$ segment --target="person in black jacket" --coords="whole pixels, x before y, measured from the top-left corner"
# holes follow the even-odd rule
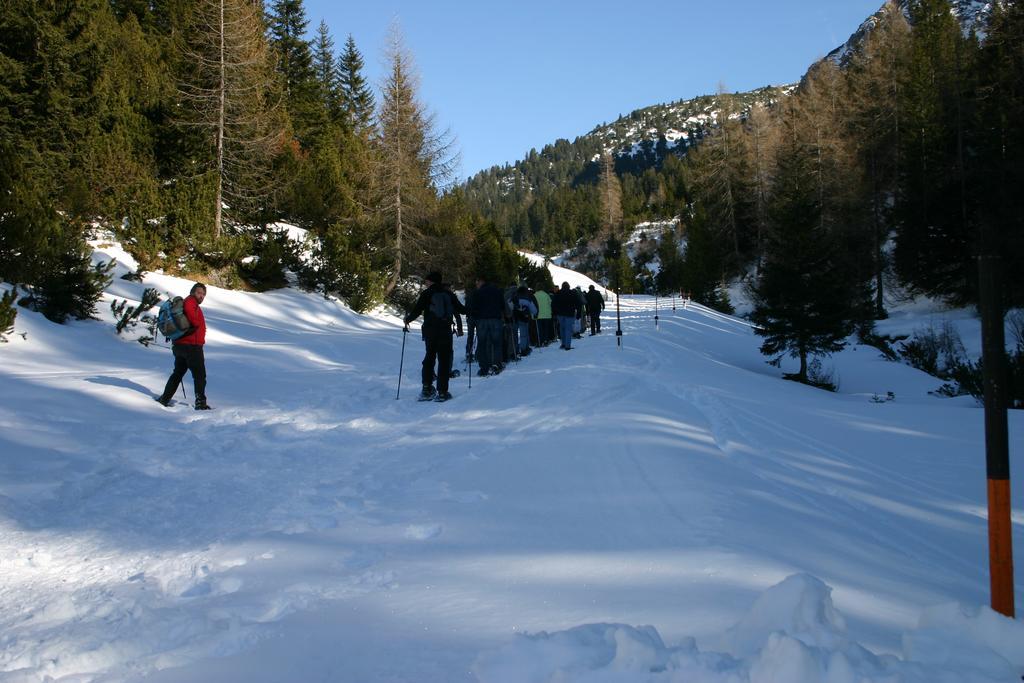
[[[426,348],[422,369],[422,392],[419,399],[443,401],[450,399],[449,384],[453,358],[453,323],[457,323],[458,335],[462,335],[461,314],[468,312],[455,294],[442,284],[442,275],[435,271],[428,274],[425,279],[428,286],[420,295],[413,309],[404,319],[406,332],[410,322],[423,315],[422,335]],[[433,385],[435,361],[437,365],[437,386],[436,391]]]
[[[576,294],[569,286],[568,282],[563,282],[560,289],[552,298],[552,312],[558,322],[558,328],[561,341],[561,349],[570,350],[573,336],[573,326],[580,310],[580,304]]]
[[[587,307],[590,317],[591,329],[590,336],[601,333],[600,314],[604,307],[604,299],[592,283],[586,293]]]
[[[470,313],[476,325],[477,340],[476,360],[479,366],[479,376],[501,372],[502,352],[503,315],[505,308],[502,290],[489,282],[482,276],[478,276],[476,282],[477,288],[472,297]]]

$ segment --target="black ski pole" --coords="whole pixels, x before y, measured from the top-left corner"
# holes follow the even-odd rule
[[[400,395],[400,391],[402,376],[404,365],[404,353],[406,342],[406,338],[408,330],[407,326],[403,328],[403,337],[401,357],[398,384],[398,388],[396,392],[396,400],[398,400]]]

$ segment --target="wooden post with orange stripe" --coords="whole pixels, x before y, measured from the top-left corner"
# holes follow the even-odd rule
[[[999,257],[993,249],[987,248],[979,257],[979,308],[981,313],[984,389],[986,461],[987,465],[991,605],[994,610],[1011,618],[1015,617],[1011,508],[1011,495],[1008,444],[1007,403],[1007,375],[1001,280]],[[990,233],[983,237],[987,247],[993,247]]]

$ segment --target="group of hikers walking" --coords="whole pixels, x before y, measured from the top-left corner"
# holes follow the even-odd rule
[[[467,292],[465,305],[443,281],[441,272],[433,271],[426,276],[427,287],[422,291],[412,309],[404,318],[406,333],[409,323],[423,316],[422,337],[425,344],[420,400],[446,401],[451,398],[449,380],[460,373],[453,369],[454,336],[466,336],[466,358],[470,371],[476,363],[480,377],[501,373],[508,362],[530,355],[532,348],[547,346],[557,340],[561,349],[571,350],[573,339],[579,339],[589,330],[591,336],[601,333],[600,315],[605,305],[602,294],[591,285],[585,293],[580,287],[572,288],[565,282],[551,292],[515,284],[503,289],[481,277],[476,278],[475,288]],[[186,373],[191,373],[194,382],[196,410],[210,410],[206,395],[206,371],[204,353],[206,326],[201,306],[206,294],[205,284],[195,283],[187,297],[173,300],[179,309],[168,315],[167,332],[173,343],[174,368],[162,393],[153,398],[164,406],[169,406]],[[172,301],[165,305],[170,312]],[[464,329],[462,315],[467,318]]]
[[[443,281],[441,273],[434,270],[425,277],[426,287],[404,319],[406,333],[410,323],[423,315],[422,335],[426,348],[422,366],[422,389],[419,400],[450,400],[449,379],[459,373],[453,369],[454,336],[466,336],[466,360],[470,371],[476,363],[480,377],[501,373],[508,362],[530,355],[532,349],[559,341],[561,350],[571,350],[573,338],[580,339],[588,329],[591,336],[601,333],[600,315],[605,303],[602,295],[592,284],[585,293],[580,287],[571,288],[567,282],[549,292],[541,289],[535,291],[524,285],[513,284],[503,290],[482,276],[477,277],[474,289],[467,292],[465,305]],[[467,318],[464,329],[461,315]]]

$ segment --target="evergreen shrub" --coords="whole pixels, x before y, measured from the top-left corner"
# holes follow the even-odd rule
[[[251,257],[241,261],[238,266],[239,274],[255,291],[264,291],[284,287],[287,283],[284,273],[284,263],[287,247],[285,243],[287,236],[274,233],[254,238],[253,243],[253,253]]]
[[[79,237],[65,235],[45,258],[46,264],[43,274],[31,289],[31,295],[18,302],[40,312],[51,321],[62,324],[70,317],[80,320],[88,319],[94,316],[97,303],[111,279],[109,275],[115,264],[114,260],[93,265],[91,261],[91,248]]]
[[[955,328],[947,321],[938,329],[931,327],[916,330],[912,339],[901,343],[900,354],[907,363],[945,381],[933,394],[950,397],[969,395],[980,401],[984,399],[983,364],[980,358],[976,363],[968,359],[961,339]],[[1015,349],[1006,355],[1008,408],[1024,409],[1024,314],[1018,311],[1010,314],[1008,321],[1015,340]]]
[[[0,296],[0,342],[7,342],[6,335],[12,333],[17,311],[13,305],[17,295],[17,289],[13,288]]]
[[[953,325],[946,320],[938,329],[931,325],[916,329],[911,339],[900,343],[900,355],[908,364],[929,374],[944,379],[951,379],[957,367],[966,364],[966,353],[961,338]]]
[[[125,329],[134,328],[140,320],[145,320],[143,313],[160,304],[160,296],[155,288],[146,288],[143,293],[139,306],[128,306],[127,300],[119,301],[115,300],[111,302],[111,310],[115,318],[115,328],[118,335],[122,334]],[[150,334],[137,340],[145,346],[155,338],[155,334]]]
[[[808,364],[808,384],[832,392],[838,391],[839,383],[833,368],[825,370],[819,358],[815,358]]]
[[[865,327],[859,331],[858,336],[862,343],[877,348],[888,361],[900,361],[900,353],[894,346],[896,343],[905,341],[910,335],[899,335],[895,336],[887,335],[879,335],[872,329]]]

